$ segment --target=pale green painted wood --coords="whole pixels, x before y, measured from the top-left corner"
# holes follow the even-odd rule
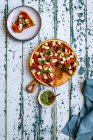
[[[45,0],[46,1],[39,0],[39,11],[42,21],[42,25],[39,35],[39,42],[41,42],[45,40],[46,39],[50,39],[54,37],[54,0],[50,1],[52,0],[47,0],[49,1]],[[39,107],[38,113],[39,111],[38,117],[39,115],[38,124],[39,124],[38,126],[39,132],[38,130],[38,135],[37,139],[40,140],[49,140],[47,139],[51,140],[54,139],[54,134],[55,136],[54,129],[54,109],[53,107],[49,108],[47,108],[47,109],[40,106]],[[37,92],[39,92],[43,89],[51,89],[49,90],[53,89],[51,87],[47,87],[42,85],[39,86],[39,91]]]
[[[70,103],[69,105],[70,101],[69,103],[70,98],[69,83],[70,81],[65,84],[59,87],[57,87],[56,94],[60,93],[62,94],[58,97],[57,98],[57,102],[56,111],[57,109],[56,113],[57,115],[56,120],[57,118],[56,123],[57,123],[56,126],[57,139],[60,140],[60,139],[64,140],[68,140],[69,138],[69,137],[63,134],[62,133],[62,129],[65,125],[69,119],[69,115],[70,109],[69,107]],[[69,0],[62,0],[64,1],[58,0],[57,3],[57,12],[58,10],[57,15],[57,38],[61,39],[69,43],[67,44],[70,44],[70,7]]]
[[[71,3],[71,20],[72,18],[71,25],[71,42],[72,46],[75,50],[77,54],[79,66],[78,64],[78,70],[76,74],[72,79],[71,92],[71,113],[74,114],[78,114],[78,113],[83,105],[83,96],[81,92],[81,88],[83,83],[85,79],[86,71],[86,13],[85,15],[86,8],[86,4],[85,0],[79,1],[81,0],[73,0]]]
[[[6,130],[5,128],[6,124],[6,115],[5,117],[6,113],[6,101],[5,103],[6,97],[6,89],[7,91],[6,82],[6,76],[7,72],[6,71],[7,67],[6,58],[6,41],[5,26],[5,21],[4,19],[6,18],[7,6],[6,7],[7,3],[6,3],[2,0],[1,0],[0,9],[0,140],[5,140],[5,136]]]
[[[24,92],[23,90],[24,104],[24,110],[23,125],[24,126],[23,129],[24,130],[23,133],[23,139],[26,140],[33,140],[37,139],[38,123],[37,124],[38,108],[37,96],[38,94],[38,87],[36,90],[32,95],[27,93],[25,90],[25,87],[33,78],[29,70],[29,63],[30,55],[32,51],[38,44],[38,34],[33,40],[23,43],[23,72],[24,70],[23,75],[23,86]],[[26,0],[28,1],[24,1],[24,5],[30,6],[34,8],[38,11],[38,1],[36,0],[37,1]]]
[[[87,64],[87,68],[88,68],[87,72],[88,76],[87,77],[91,79],[93,78],[93,0],[89,0],[88,2],[87,0],[87,12],[86,10],[87,14],[86,12],[87,16],[86,14],[87,18],[87,60],[86,58]]]
[[[7,115],[6,113],[7,120],[7,124],[6,128],[7,130],[6,135],[6,139],[9,140],[22,140],[22,124],[23,126],[22,117],[22,44],[21,42],[15,41],[7,35]],[[9,12],[14,8],[22,4],[20,0],[18,2],[14,1],[14,3],[12,0],[8,0],[8,12]]]

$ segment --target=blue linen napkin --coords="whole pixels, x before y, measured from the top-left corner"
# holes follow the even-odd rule
[[[93,79],[87,79],[89,80],[85,80],[83,87],[82,92],[85,97],[85,102],[83,107],[80,112],[78,116],[77,115],[73,115],[69,121],[63,129],[62,132],[67,135],[75,139],[76,140],[93,140]]]

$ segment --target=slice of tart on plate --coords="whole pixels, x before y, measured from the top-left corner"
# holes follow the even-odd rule
[[[32,19],[28,14],[28,13],[24,11],[20,11],[19,16],[18,14],[17,20],[13,23],[12,24],[12,28],[15,33],[19,33],[26,29],[31,27],[35,25],[34,21]]]
[[[41,19],[40,15],[34,8],[27,6],[19,6],[15,8],[11,11],[10,12],[8,15],[7,22],[7,31],[10,36],[15,39],[19,41],[27,41],[34,38],[39,32],[41,27]]]

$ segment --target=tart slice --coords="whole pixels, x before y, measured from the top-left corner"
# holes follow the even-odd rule
[[[33,20],[32,19],[28,14],[29,13],[24,12],[26,11],[21,11],[18,16],[16,21],[12,24],[12,28],[15,33],[19,33],[26,29],[31,27],[35,25]]]

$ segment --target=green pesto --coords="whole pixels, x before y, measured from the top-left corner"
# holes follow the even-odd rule
[[[45,105],[50,105],[54,100],[55,99],[51,100],[51,96],[52,98],[54,96],[52,92],[48,91],[44,91],[41,95],[40,98],[41,102]]]

